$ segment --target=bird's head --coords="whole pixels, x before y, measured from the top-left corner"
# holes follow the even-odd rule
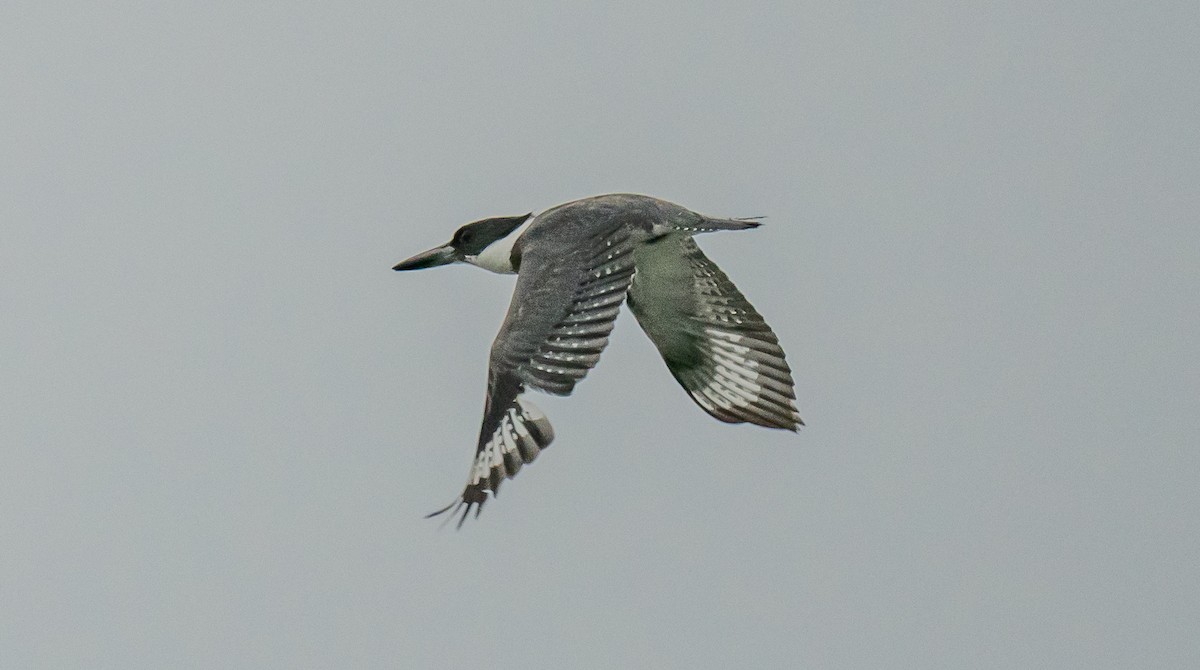
[[[517,216],[489,218],[466,224],[459,228],[448,243],[425,251],[403,261],[393,267],[396,271],[419,270],[459,262],[465,262],[498,272],[505,271],[511,272],[511,268],[503,269],[520,226],[531,218],[531,214]]]

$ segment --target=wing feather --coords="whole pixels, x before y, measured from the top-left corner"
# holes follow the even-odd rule
[[[636,253],[637,272],[629,292],[629,304],[642,328],[655,344],[675,378],[700,407],[719,420],[732,423],[748,422],[768,427],[795,430],[803,424],[794,406],[794,382],[782,348],[770,327],[723,272],[705,256],[690,236],[670,235],[645,246]]]
[[[495,495],[504,480],[515,476],[525,464],[532,462],[553,440],[554,432],[546,416],[521,395],[528,387],[559,395],[569,395],[600,358],[634,274],[633,235],[623,226],[612,223],[578,243],[570,253],[555,255],[551,245],[539,244],[536,233],[522,249],[520,269],[510,308],[491,351],[487,397],[478,445],[466,486],[456,501],[429,516],[451,512],[461,526],[473,507],[477,515],[490,494]]]

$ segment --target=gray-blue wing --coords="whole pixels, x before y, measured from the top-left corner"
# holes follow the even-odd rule
[[[528,387],[566,396],[599,360],[634,273],[633,244],[629,228],[614,224],[577,236],[568,250],[556,250],[554,245],[533,241],[523,249],[517,282],[508,313],[491,350],[486,403],[479,439],[467,484],[458,500],[430,516],[462,508],[459,526],[474,507],[477,516],[490,491],[495,495],[504,479],[514,477],[524,464],[530,463],[554,439],[549,420],[531,403],[520,396]]]
[[[793,378],[776,336],[758,312],[715,264],[706,257],[691,237],[672,235],[641,247],[636,252],[637,273],[629,292],[629,304],[640,325],[657,347],[674,377],[701,408],[717,419],[731,423],[748,422],[767,427],[794,430],[803,424],[794,405]]]

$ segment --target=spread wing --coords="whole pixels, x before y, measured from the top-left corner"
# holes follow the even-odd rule
[[[802,422],[794,405],[794,383],[783,351],[775,334],[727,276],[703,254],[692,238],[672,235],[640,247],[636,252],[637,274],[629,291],[629,304],[639,323],[657,347],[675,378],[700,407],[717,419],[731,423],[748,422],[763,426],[795,431]]]
[[[553,246],[531,242],[522,251],[520,270],[509,311],[491,350],[485,408],[478,445],[466,487],[456,502],[429,516],[464,508],[458,523],[460,527],[473,506],[477,517],[490,491],[495,495],[504,479],[514,477],[523,465],[529,463],[553,440],[553,431],[545,415],[520,395],[529,387],[560,395],[568,395],[600,358],[635,270],[629,229],[614,225],[575,239],[566,255],[553,253]]]

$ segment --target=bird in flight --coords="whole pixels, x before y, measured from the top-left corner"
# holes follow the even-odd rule
[[[428,516],[463,510],[457,525],[461,527],[473,507],[477,517],[487,499],[551,443],[555,434],[546,416],[523,395],[528,388],[566,397],[598,361],[624,300],[674,376],[695,403],[718,420],[795,431],[803,424],[794,405],[794,381],[775,333],[728,278],[698,247],[692,237],[699,233],[757,228],[756,220],[707,217],[667,201],[635,194],[609,194],[568,202],[538,214],[484,219],[461,226],[448,242],[398,263],[393,270],[406,271],[464,262],[498,273],[518,275],[509,310],[491,347],[484,414],[476,450],[466,486],[456,501]]]

